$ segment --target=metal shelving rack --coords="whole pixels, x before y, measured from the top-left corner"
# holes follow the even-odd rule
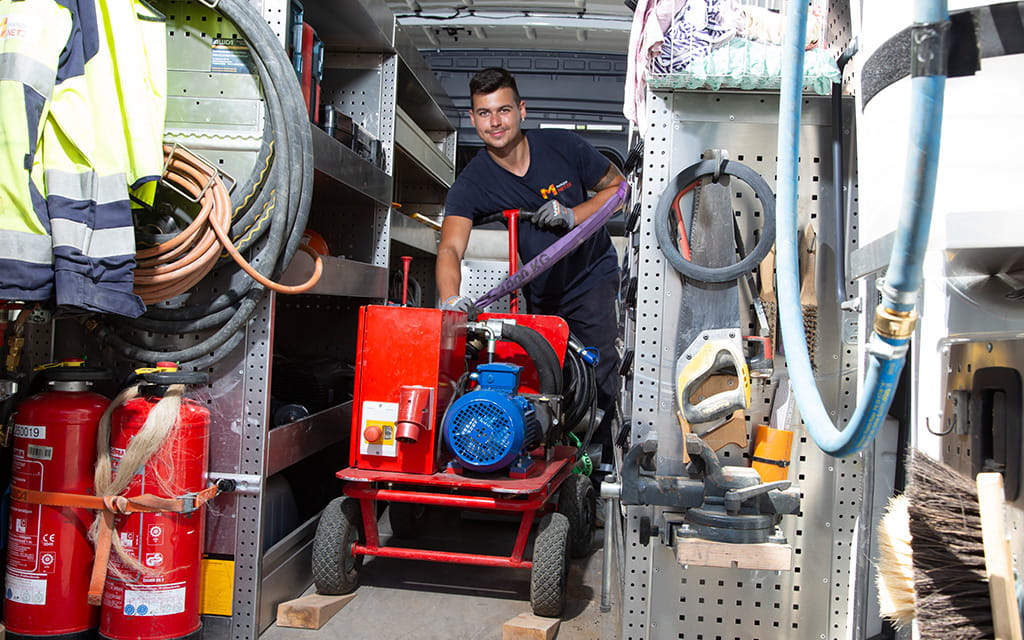
[[[246,326],[243,344],[208,370],[210,382],[198,395],[211,409],[209,477],[236,479],[238,491],[220,496],[207,507],[205,555],[221,563],[217,579],[207,579],[206,589],[216,606],[203,605],[205,638],[254,640],[274,621],[277,603],[298,596],[311,584],[311,546],[320,511],[332,496],[334,472],[347,464],[352,401],[342,401],[304,418],[275,427],[271,397],[275,355],[324,357],[354,363],[358,306],[385,302],[399,255],[411,250],[417,257],[413,273],[431,293],[437,232],[396,211],[392,204],[399,197],[412,210],[437,215],[454,176],[455,130],[450,118],[454,110],[443,90],[384,4],[370,0],[306,0],[304,19],[316,29],[327,50],[321,97],[381,142],[385,161],[374,165],[311,123],[314,151],[314,191],[308,228],[321,232],[330,248],[321,282],[309,293],[292,297],[268,293]],[[235,177],[250,175],[259,149],[265,115],[258,78],[246,72],[218,73],[211,71],[210,56],[214,39],[237,38],[233,25],[205,3],[188,0],[156,0],[168,18],[169,92],[165,139],[187,146]],[[86,355],[92,364],[124,373],[148,363],[131,362],[96,343],[74,319],[52,321],[47,315],[29,326],[23,368],[64,357]],[[283,43],[289,15],[289,0],[263,0],[262,14]],[[142,335],[135,338],[158,349],[186,347],[209,335],[200,333],[181,335]],[[282,281],[303,281],[311,263],[300,251],[283,276]],[[286,490],[294,477],[312,478],[293,494]]]

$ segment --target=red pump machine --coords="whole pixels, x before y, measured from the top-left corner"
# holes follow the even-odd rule
[[[314,577],[319,593],[346,593],[355,589],[363,555],[531,569],[531,603],[537,615],[559,616],[564,605],[569,542],[574,556],[587,553],[593,534],[594,491],[588,477],[572,473],[576,460],[577,448],[558,445],[566,430],[561,423],[561,376],[570,333],[563,319],[549,316],[486,314],[469,323],[465,313],[422,308],[367,306],[360,310],[350,462],[351,466],[338,472],[345,496],[332,502],[323,513],[313,546]],[[517,538],[510,557],[382,545],[377,526],[377,501],[388,501],[392,529],[403,536],[416,534],[414,519],[424,505],[521,513]],[[523,557],[535,517],[541,517],[532,561]],[[479,357],[467,367],[467,344],[481,347]]]

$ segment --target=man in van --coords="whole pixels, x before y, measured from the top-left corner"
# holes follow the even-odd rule
[[[519,254],[524,263],[533,259],[613,197],[624,178],[615,165],[576,133],[560,129],[522,129],[527,113],[513,76],[503,68],[486,68],[474,75],[470,82],[471,109],[468,116],[485,146],[460,173],[447,195],[436,264],[436,279],[441,307],[475,313],[472,300],[460,294],[461,264],[474,219],[512,208],[536,212],[531,221],[519,221]],[[602,445],[602,461],[611,462],[611,421],[619,388],[616,303],[619,277],[617,257],[607,230],[603,228],[523,288],[529,313],[561,316],[583,345],[599,349],[600,359],[596,369],[599,408],[606,413],[592,441]]]

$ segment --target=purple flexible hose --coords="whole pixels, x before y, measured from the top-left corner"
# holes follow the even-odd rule
[[[595,233],[625,201],[629,191],[629,184],[624,180],[619,186],[615,195],[607,201],[592,215],[538,255],[513,275],[507,278],[475,302],[475,306],[482,309],[497,300],[508,295],[527,284],[567,255]],[[509,259],[516,259],[513,255]]]

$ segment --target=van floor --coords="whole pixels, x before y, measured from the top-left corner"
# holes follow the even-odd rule
[[[503,624],[522,613],[530,613],[530,570],[522,569],[485,567],[413,560],[366,557],[355,598],[316,631],[270,625],[259,640],[308,640],[317,639],[372,640],[501,640]],[[555,638],[562,640],[614,640],[619,637],[621,620],[617,574],[612,574],[611,611],[600,613],[602,553],[605,529],[597,529],[591,554],[570,561],[566,606]],[[413,540],[395,540],[394,544],[418,548],[488,554],[511,554],[519,516],[477,515],[440,507],[427,511],[420,536]],[[379,521],[383,542],[391,536],[386,512]],[[532,557],[532,542],[527,548],[526,557]],[[306,593],[316,593],[312,587]]]

